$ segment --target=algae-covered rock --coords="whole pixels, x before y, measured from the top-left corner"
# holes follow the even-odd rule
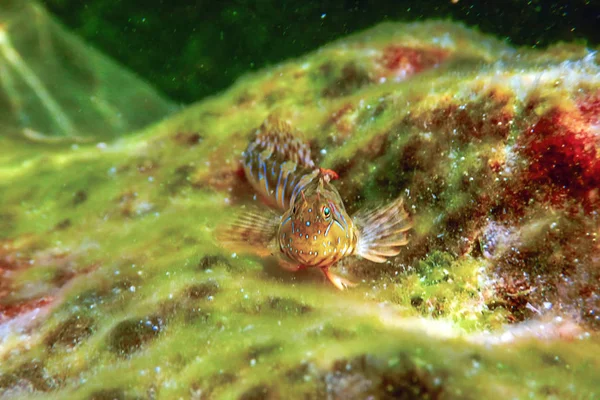
[[[21,164],[0,164],[0,274],[0,395],[9,398],[319,398],[598,398],[599,281],[600,73],[597,54],[579,46],[561,45],[542,51],[511,48],[498,41],[449,23],[385,24],[330,45],[304,57],[242,79],[227,92],[193,106],[166,121],[136,134],[101,144],[49,149],[45,154],[30,154]],[[239,158],[253,132],[269,114],[287,120],[309,143],[319,165],[339,172],[338,187],[350,212],[403,195],[414,222],[409,244],[399,256],[382,265],[350,258],[337,267],[360,285],[340,293],[311,270],[294,273],[280,270],[275,263],[221,248],[213,233],[230,215],[261,204],[239,172]]]
[[[4,0],[0,5],[0,128],[3,136],[48,141],[66,140],[73,141],[111,139],[141,128],[168,115],[176,109],[174,104],[164,98],[133,74],[85,44],[64,29],[34,0]],[[0,145],[5,144],[0,138]]]

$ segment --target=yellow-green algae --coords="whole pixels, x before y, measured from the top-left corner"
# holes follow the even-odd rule
[[[20,314],[0,324],[0,396],[7,398],[196,398],[451,398],[597,398],[600,394],[598,357],[600,345],[596,334],[563,334],[552,313],[529,320],[531,334],[505,341],[509,310],[495,294],[495,258],[484,257],[486,246],[445,228],[447,215],[472,203],[475,193],[456,187],[480,178],[481,170],[497,152],[504,159],[525,122],[511,119],[507,138],[451,142],[448,155],[435,152],[442,130],[423,117],[419,126],[415,121],[443,104],[474,104],[494,88],[509,91],[518,110],[529,95],[554,91],[571,98],[581,82],[599,87],[597,61],[581,47],[561,47],[543,52],[512,49],[497,41],[449,23],[421,23],[408,25],[386,24],[323,48],[307,56],[242,79],[228,91],[189,108],[165,122],[120,139],[92,145],[58,145],[0,166],[0,224],[2,278],[11,290],[1,299],[4,307],[24,308]],[[312,270],[294,274],[279,270],[275,264],[220,248],[214,237],[215,228],[245,204],[254,202],[249,186],[236,176],[237,162],[251,132],[272,112],[289,120],[314,147],[323,166],[341,169],[340,190],[350,209],[403,192],[416,221],[411,243],[401,257],[384,266],[351,259],[339,266],[363,282],[355,289],[339,293]],[[434,47],[449,51],[449,62],[405,79],[372,79],[372,63],[389,44],[426,49]],[[397,154],[416,140],[430,147],[436,176],[449,178],[445,190],[434,191],[435,179],[419,162],[406,171]],[[331,119],[346,104],[352,104],[342,127]],[[28,309],[27,302],[46,297],[48,303]],[[415,187],[402,185],[409,173]],[[329,63],[327,77],[318,73]],[[563,320],[578,315],[558,313]],[[425,242],[431,251],[420,254]]]

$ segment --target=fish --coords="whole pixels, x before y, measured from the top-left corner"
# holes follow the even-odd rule
[[[401,252],[401,248],[408,243],[408,232],[412,227],[411,218],[404,208],[402,197],[377,207],[360,209],[351,216],[347,212],[342,197],[333,183],[339,177],[334,171],[317,167],[311,156],[310,146],[301,140],[298,132],[294,131],[290,124],[270,115],[254,133],[253,138],[243,153],[242,164],[246,178],[270,208],[246,208],[219,232],[219,242],[240,252],[253,253],[262,257],[277,257],[280,266],[293,272],[306,268],[319,268],[325,276],[336,288],[343,290],[357,285],[330,270],[342,259],[351,256],[358,256],[376,263],[382,263]]]

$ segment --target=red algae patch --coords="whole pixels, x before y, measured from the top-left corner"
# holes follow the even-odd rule
[[[14,242],[5,242],[0,247],[0,324],[1,324],[37,310],[46,310],[55,303],[61,295],[61,288],[65,288],[74,278],[96,269],[99,265],[93,264],[82,268],[78,268],[77,254],[52,248],[44,250],[36,250],[34,243],[25,238],[19,244],[15,244],[18,240]],[[37,268],[48,272],[36,282],[24,280],[21,274],[26,274]]]
[[[444,61],[449,57],[450,53],[446,50],[438,48],[428,48],[430,49],[403,46],[399,45],[390,45],[383,49],[382,54],[378,60],[379,70],[379,78],[391,79],[397,81],[401,81],[438,65]]]
[[[42,308],[50,304],[54,299],[54,297],[42,297],[40,298],[11,303],[6,304],[0,303],[0,324],[12,319],[20,315],[36,309]]]
[[[597,197],[594,193],[600,186],[600,157],[598,150],[600,143],[600,137],[589,124],[590,117],[586,117],[576,108],[568,109],[556,106],[545,113],[525,131],[520,142],[522,153],[530,160],[526,179],[528,185],[535,184],[542,185],[548,192],[548,198],[552,204],[561,204],[565,195],[576,199],[582,203],[588,211],[595,209],[600,205]]]

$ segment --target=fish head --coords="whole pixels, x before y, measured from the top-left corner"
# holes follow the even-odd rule
[[[344,256],[353,252],[356,241],[356,235],[353,223],[346,211],[342,200],[337,190],[329,181],[327,176],[319,175],[300,190],[292,199],[290,207],[281,219],[281,223],[278,233],[278,240],[281,252],[287,256],[291,261],[308,267],[312,266],[325,267],[334,263]]]

